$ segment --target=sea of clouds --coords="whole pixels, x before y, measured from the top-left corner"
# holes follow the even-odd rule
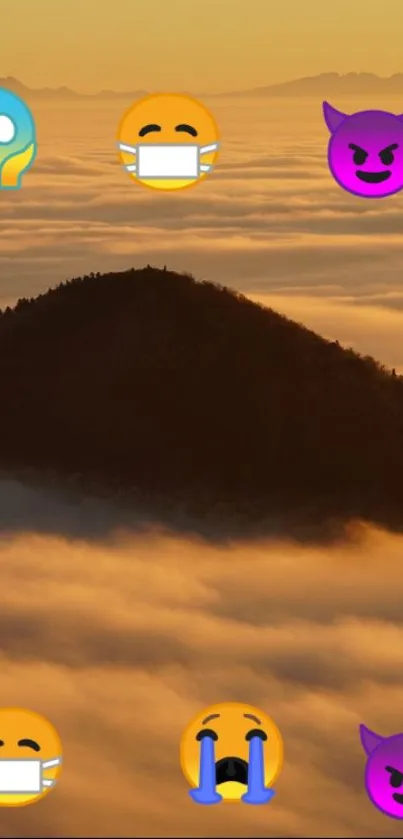
[[[2,480],[0,488],[2,538],[0,544],[0,627],[1,705],[23,705],[46,715],[56,726],[64,744],[64,767],[57,789],[36,805],[1,812],[1,837],[250,837],[355,837],[400,836],[400,824],[383,816],[369,803],[364,790],[365,759],[357,729],[361,722],[386,735],[403,729],[402,537],[359,527],[352,530],[348,543],[323,548],[276,540],[215,546],[186,535],[121,528],[119,513],[104,502],[76,501]],[[179,762],[179,741],[183,729],[194,714],[216,701],[250,702],[272,714],[284,737],[285,763],[272,804],[258,808],[232,804],[200,808],[190,800]],[[109,535],[93,530],[96,518],[108,523]],[[59,535],[50,522],[56,517]]]
[[[351,196],[335,184],[328,171],[326,157],[328,134],[322,117],[321,103],[314,100],[244,99],[225,100],[217,97],[209,102],[221,130],[222,151],[215,171],[201,184],[180,193],[160,193],[143,188],[130,181],[120,167],[116,153],[116,133],[121,114],[131,102],[79,100],[78,104],[31,102],[38,126],[38,158],[32,170],[25,176],[21,191],[3,193],[0,205],[0,305],[4,306],[22,296],[32,296],[64,279],[92,271],[120,270],[151,264],[192,272],[196,277],[226,284],[253,296],[333,338],[379,356],[381,360],[403,369],[402,314],[403,194],[372,201]],[[333,103],[352,110],[361,103]],[[398,103],[390,102],[381,107],[398,108]]]
[[[365,797],[363,780],[365,761],[357,733],[360,721],[386,735],[403,729],[402,538],[368,528],[353,528],[348,542],[320,548],[284,540],[215,545],[183,533],[165,533],[107,504],[30,487],[0,479],[0,617],[1,705],[26,705],[48,716],[58,728],[64,744],[64,770],[57,789],[35,806],[4,811],[0,820],[1,837],[228,837],[372,837],[399,836],[402,828],[377,812]],[[0,306],[33,295],[71,276],[152,264],[192,272],[198,277],[230,285],[326,334],[403,370],[403,324],[401,283],[403,195],[369,203],[346,194],[332,182],[326,166],[326,133],[318,103],[269,100],[243,102],[214,100],[214,111],[222,130],[222,154],[216,172],[201,185],[177,195],[155,194],[131,183],[119,167],[114,148],[117,125],[123,105],[37,106],[39,157],[21,192],[2,194],[0,205]],[[271,713],[285,737],[285,764],[273,803],[261,808],[231,805],[203,809],[191,803],[180,771],[178,746],[182,728],[204,705],[227,700],[249,701]]]

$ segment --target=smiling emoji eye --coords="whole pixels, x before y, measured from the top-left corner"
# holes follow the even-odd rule
[[[385,766],[386,771],[390,773],[390,777],[389,784],[394,788],[398,788],[403,785],[403,773],[396,769],[390,766]]]
[[[380,160],[385,166],[389,166],[393,164],[394,158],[393,151],[398,148],[398,144],[392,144],[392,145],[382,150],[379,154]]]
[[[41,750],[40,746],[37,742],[30,738],[24,738],[20,740],[19,740],[17,744],[20,747],[27,747],[37,752]]]
[[[368,154],[365,150],[358,146],[354,144],[349,144],[349,147],[353,152],[354,150],[353,161],[355,165],[360,166],[364,164],[368,156]]]

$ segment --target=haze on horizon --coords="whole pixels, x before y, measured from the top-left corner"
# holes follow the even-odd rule
[[[17,14],[11,16],[4,0],[0,1],[7,18],[7,35],[2,44],[0,76],[14,76],[30,87],[56,87],[65,85],[83,93],[92,93],[108,87],[117,90],[182,88],[185,79],[188,91],[219,92],[278,83],[298,77],[332,71],[343,73],[367,71],[386,77],[403,70],[400,33],[403,23],[403,6],[399,0],[389,0],[387,16],[372,11],[365,0],[340,0],[332,5],[316,0],[285,0],[280,4],[271,4],[264,0],[251,0],[234,8],[233,0],[206,0],[199,4],[185,0],[122,0],[117,4],[107,0],[70,0],[69,5],[51,0],[36,0],[34,16],[31,0],[20,0]]]

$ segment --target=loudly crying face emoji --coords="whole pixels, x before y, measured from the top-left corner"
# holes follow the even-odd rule
[[[270,801],[275,793],[272,787],[281,770],[283,761],[283,745],[281,736],[274,722],[263,712],[250,706],[239,703],[221,703],[206,709],[193,720],[183,734],[181,744],[181,764],[183,773],[191,786],[190,795],[196,803],[209,805],[223,801],[242,801],[248,804],[260,805]]]
[[[389,196],[400,191],[403,187],[403,115],[395,115],[385,111],[375,110],[358,112],[351,115],[347,115],[335,109],[325,101],[323,107],[325,122],[331,134],[328,149],[328,159],[330,171],[337,183],[351,194],[367,198],[377,198]]]
[[[389,737],[383,737],[370,730],[365,726],[361,724],[360,729],[361,742],[368,759],[366,767],[365,782],[367,793],[373,804],[386,815],[396,819],[403,819],[403,732]]]

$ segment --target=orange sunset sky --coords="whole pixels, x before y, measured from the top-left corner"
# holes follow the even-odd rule
[[[372,5],[364,0],[339,0],[335,2],[287,0],[277,4],[268,0],[148,0],[71,0],[67,3],[53,0],[21,0],[15,8],[19,13],[10,14],[10,0],[0,0],[1,20],[7,19],[7,37],[2,39],[0,76],[13,75],[31,87],[68,85],[84,93],[110,87],[121,90],[183,88],[203,92],[253,87],[326,71],[370,71],[386,76],[402,70],[401,34],[403,21],[403,5],[400,0],[388,0],[386,15],[379,4]]]
[[[346,542],[309,544],[311,525],[301,529],[301,544],[286,534],[268,509],[268,538],[238,540],[244,520],[234,517],[233,540],[221,535],[221,503],[211,502],[215,522],[210,541],[195,535],[181,508],[172,512],[172,530],[167,533],[152,515],[106,498],[88,498],[50,477],[50,485],[2,474],[0,481],[0,647],[2,706],[27,706],[49,718],[63,742],[63,771],[57,789],[38,805],[1,811],[0,839],[34,837],[238,837],[344,837],[402,837],[402,823],[385,817],[367,799],[364,787],[365,757],[359,739],[360,722],[385,736],[403,730],[402,535],[359,524],[350,527]],[[136,91],[189,91],[204,100],[207,93],[255,88],[319,73],[371,72],[386,77],[403,71],[403,0],[372,4],[365,0],[35,0],[1,0],[0,88],[11,75],[30,88],[67,86],[83,94],[109,89],[129,92],[126,96],[83,99],[26,95],[37,126],[38,154],[19,191],[0,191],[0,309],[72,278],[156,265],[233,288],[341,344],[372,356],[403,375],[403,192],[375,203],[349,194],[334,182],[327,164],[328,133],[319,97],[206,97],[221,132],[218,165],[204,182],[177,195],[141,188],[121,167],[116,148],[117,128]],[[284,738],[285,760],[274,802],[267,807],[196,807],[181,772],[178,749],[182,730],[204,708],[221,701],[246,701],[272,716]],[[105,337],[114,360],[127,339],[105,320]],[[334,107],[360,110],[360,99],[328,92]],[[403,113],[403,97],[395,96],[379,106]],[[40,415],[36,406],[24,420],[32,437]],[[123,406],[136,404],[136,385],[131,376]],[[71,445],[54,420],[54,446]],[[242,341],[233,350],[243,382]],[[111,449],[121,421],[116,403],[116,427],[111,427]],[[51,382],[44,354],[43,368],[34,374]],[[379,403],[395,424],[394,404]],[[378,427],[378,412],[361,426]],[[381,440],[374,448],[374,463],[384,450]],[[48,416],[52,416],[54,396],[49,390]],[[269,379],[262,400],[271,397]],[[192,437],[198,442],[199,416]],[[313,511],[307,495],[308,522]]]

